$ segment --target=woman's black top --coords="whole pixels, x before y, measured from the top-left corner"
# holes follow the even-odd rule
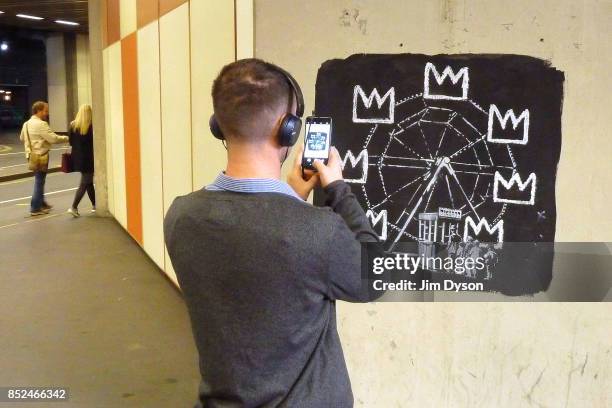
[[[85,173],[93,173],[94,169],[93,140],[93,135],[92,126],[90,125],[87,134],[83,135],[76,129],[70,128],[69,133],[69,142],[72,147],[72,158],[74,170]]]

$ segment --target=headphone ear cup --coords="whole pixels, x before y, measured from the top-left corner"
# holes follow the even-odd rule
[[[279,141],[281,146],[293,146],[297,141],[299,137],[301,129],[302,124],[302,120],[297,116],[289,113],[285,115],[279,130]]]
[[[221,140],[225,140],[223,133],[216,119],[214,114],[210,117],[209,121],[209,125],[211,133],[212,133],[215,138]]]

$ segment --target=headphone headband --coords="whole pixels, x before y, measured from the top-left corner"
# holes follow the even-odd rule
[[[303,94],[299,85],[292,75],[284,69],[273,64],[267,63],[271,68],[281,73],[285,78],[293,92],[296,97],[297,102],[296,115],[301,118],[303,116],[305,108]],[[291,107],[291,100],[289,104]]]

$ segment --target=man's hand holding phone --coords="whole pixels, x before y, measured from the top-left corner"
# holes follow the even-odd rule
[[[339,180],[343,180],[342,169],[342,162],[339,153],[336,148],[332,146],[330,149],[328,162],[326,166],[323,161],[316,159],[313,164],[318,173],[321,185],[324,188],[333,182]]]
[[[307,200],[310,193],[319,182],[319,175],[311,170],[304,170],[304,174],[302,171],[302,163],[304,148],[303,144],[300,144],[297,148],[297,154],[291,171],[287,178],[287,182],[293,189],[303,200]]]
[[[327,166],[320,160],[315,160],[313,164],[317,172],[306,169],[302,170],[302,161],[304,148],[302,144],[298,149],[292,170],[288,177],[287,182],[302,199],[306,200],[311,192],[319,183],[324,188],[334,181],[343,179],[340,155],[335,147],[331,147]]]

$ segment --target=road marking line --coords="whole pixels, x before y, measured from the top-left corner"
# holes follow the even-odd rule
[[[33,178],[33,176],[29,176],[22,179],[0,183],[0,187],[1,186],[20,183],[27,182],[31,182]],[[61,175],[66,173],[59,172],[55,172],[53,173],[49,173],[47,174],[47,178],[53,176]]]
[[[20,154],[25,156],[25,152],[23,151],[18,151],[20,152],[6,153],[0,153],[0,156],[12,155],[16,155]],[[57,151],[66,150],[70,148],[70,146],[66,146],[61,148],[50,149],[50,151]]]
[[[28,165],[28,163],[24,163],[15,165],[0,167],[0,170],[2,170],[15,167],[19,167]]]
[[[13,199],[2,201],[0,201],[0,205],[3,204],[19,201],[32,198],[32,196],[27,196],[29,197],[24,197]],[[73,188],[61,190],[45,193],[45,195],[51,195],[69,191],[73,191],[77,189],[79,187],[75,187]]]
[[[37,216],[36,218],[25,221],[22,223],[28,223],[35,222],[48,219],[62,215],[65,215],[65,213],[56,213],[58,214],[46,215],[41,217]]]
[[[32,217],[33,218],[22,222],[4,225],[0,226],[0,229],[6,228],[14,226],[21,225],[27,223],[36,222],[64,215],[69,215],[65,212],[59,212],[61,213],[51,214],[49,215]],[[84,210],[89,210],[93,207],[88,207]]]

